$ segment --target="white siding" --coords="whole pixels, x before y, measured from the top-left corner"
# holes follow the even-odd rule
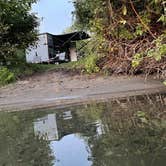
[[[28,63],[35,63],[48,62],[49,60],[48,49],[47,34],[43,34],[39,36],[39,40],[37,41],[37,45],[33,47],[28,48],[26,51],[26,59]]]

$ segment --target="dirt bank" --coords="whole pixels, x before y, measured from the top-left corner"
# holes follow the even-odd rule
[[[141,76],[134,77],[124,76],[119,76],[115,77],[115,76],[110,77],[102,76],[93,76],[95,75],[90,76],[86,75],[76,75],[66,74],[62,72],[56,72],[52,71],[30,77],[11,85],[4,87],[0,89],[0,110],[7,110],[11,111],[22,110],[37,108],[41,108],[53,106],[57,107],[58,106],[63,106],[69,104],[73,104],[86,102],[90,102],[94,100],[104,100],[117,97],[122,97],[134,95],[138,95],[148,93],[162,92],[165,91],[166,93],[166,87],[162,83],[162,82],[158,80],[150,79],[145,80],[145,78]]]

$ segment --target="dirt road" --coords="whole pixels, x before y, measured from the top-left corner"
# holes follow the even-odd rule
[[[116,77],[114,76],[99,76],[77,75],[65,74],[62,72],[56,72],[52,71],[30,77],[11,85],[1,88],[0,89],[0,110],[14,111],[48,107],[54,106],[55,107],[63,106],[69,104],[76,104],[86,102],[90,102],[94,100],[104,100],[112,98],[129,96],[134,95],[138,95],[148,93],[152,93],[164,91],[166,92],[166,88],[161,81],[151,79],[145,80],[145,78],[140,76],[135,77],[123,76]]]

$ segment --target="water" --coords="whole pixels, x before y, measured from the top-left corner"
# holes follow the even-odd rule
[[[116,99],[116,100],[103,103],[95,103],[84,105],[69,107],[62,109],[54,109],[36,110],[20,112],[13,112],[9,113],[1,112],[0,115],[0,166],[92,166],[165,166],[166,160],[166,94],[157,94],[156,95],[125,98],[120,100]]]

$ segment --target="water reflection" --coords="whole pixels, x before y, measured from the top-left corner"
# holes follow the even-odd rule
[[[117,99],[113,101],[104,103],[94,103],[86,105],[64,108],[66,109],[53,110],[29,111],[13,113],[0,113],[0,165],[7,166],[56,166],[91,166],[164,166],[166,161],[166,94],[157,95],[132,97],[119,100]]]
[[[52,141],[60,139],[59,138],[58,131],[57,127],[56,114],[48,114],[47,116],[40,118],[37,119],[34,123],[34,131],[36,136],[39,136],[39,138],[42,138],[48,141]]]
[[[70,135],[65,136],[60,140],[62,141],[55,141],[51,142],[50,146],[53,152],[54,156],[56,156],[55,166],[71,166],[75,165],[76,166],[80,165],[85,166],[91,166],[93,162],[87,159],[91,156],[89,156],[91,153],[88,145],[85,141],[86,138],[81,138],[79,134],[72,134]]]

